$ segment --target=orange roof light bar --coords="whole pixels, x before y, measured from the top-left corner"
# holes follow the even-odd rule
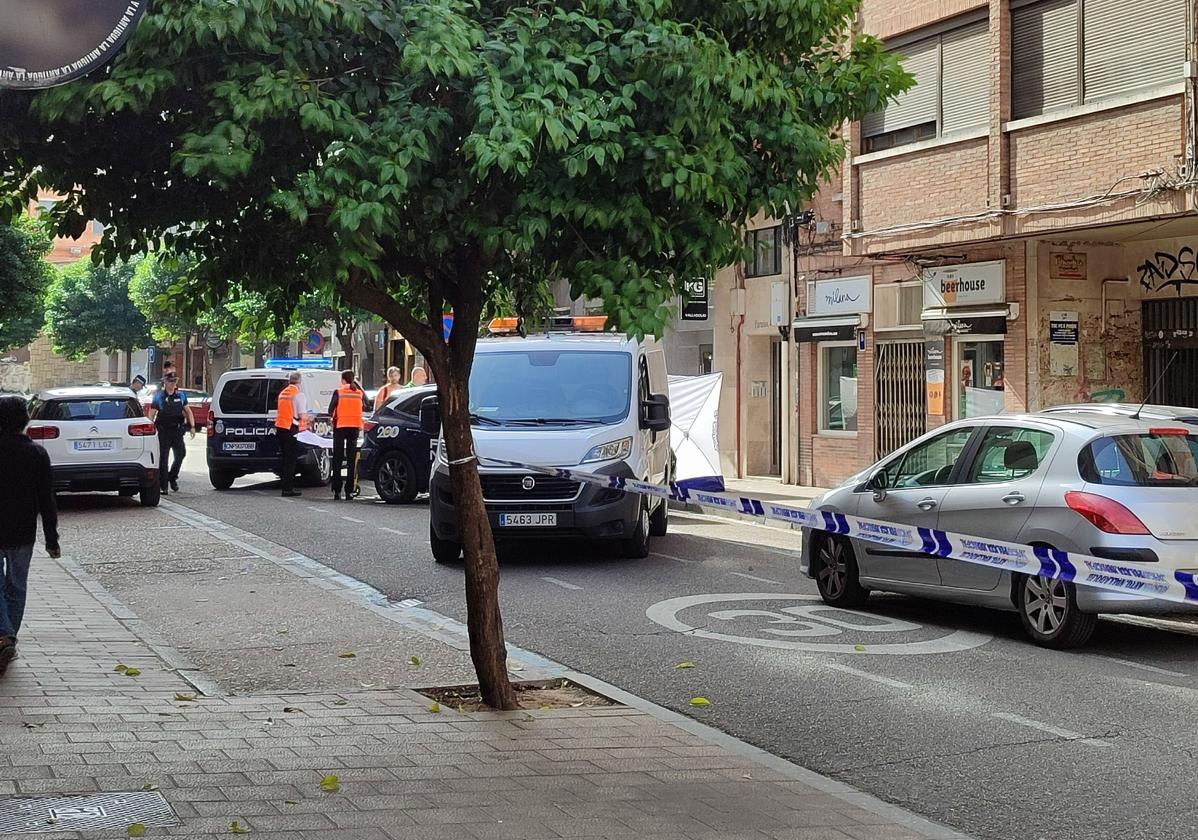
[[[498,317],[491,320],[489,324],[489,332],[496,335],[503,334],[512,334],[518,332],[520,327],[520,319],[516,317]]]
[[[575,330],[581,332],[601,332],[605,330],[607,322],[607,315],[598,315],[596,316],[575,316],[573,319],[573,325]]]

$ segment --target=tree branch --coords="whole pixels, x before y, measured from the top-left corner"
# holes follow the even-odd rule
[[[441,339],[441,335],[416,317],[409,308],[400,303],[385,292],[366,283],[362,272],[358,269],[350,269],[346,277],[338,286],[338,290],[343,298],[354,305],[379,315],[399,330],[407,339],[411,341],[426,355],[434,354]]]

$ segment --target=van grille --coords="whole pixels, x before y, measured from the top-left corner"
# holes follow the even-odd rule
[[[511,501],[520,502],[538,500],[574,500],[579,494],[581,485],[577,481],[546,475],[513,474],[493,475],[483,474],[481,479],[484,498],[488,501]],[[532,487],[525,487],[531,481]]]

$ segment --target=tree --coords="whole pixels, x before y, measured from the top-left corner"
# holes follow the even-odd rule
[[[332,325],[346,363],[346,368],[352,367],[355,353],[354,335],[359,326],[372,318],[372,313],[360,308],[348,305],[337,294],[334,286],[329,285],[307,294],[302,298],[292,317],[292,332],[300,333],[297,337],[301,339],[307,336],[308,331],[328,323]]]
[[[85,259],[64,269],[52,283],[46,295],[46,322],[56,353],[78,360],[98,350],[126,353],[125,379],[131,376],[131,354],[135,348],[148,346],[152,341],[149,322],[130,299],[129,286],[136,268],[136,262],[123,262],[104,266]]]
[[[52,239],[32,220],[23,215],[11,225],[0,225],[0,302],[0,353],[27,345],[37,337],[44,323],[44,298],[47,289],[54,278],[54,271],[45,258],[52,247]]]
[[[911,80],[873,38],[849,38],[857,0],[766,0],[717,4],[704,0],[586,0],[516,3],[498,0],[233,0],[218,5],[159,0],[116,62],[102,75],[36,94],[14,94],[0,125],[0,190],[19,199],[41,184],[68,196],[54,210],[68,232],[90,216],[116,225],[100,247],[109,258],[128,256],[157,243],[195,256],[208,307],[234,282],[262,291],[284,310],[312,290],[333,287],[345,302],[384,317],[420,349],[436,376],[464,548],[471,651],[485,701],[498,708],[513,708],[498,600],[498,569],[473,452],[468,382],[481,316],[491,283],[508,287],[519,301],[548,278],[568,278],[573,295],[604,299],[612,327],[638,336],[661,331],[686,280],[742,258],[741,223],[759,212],[778,217],[807,200],[844,152],[836,133],[844,122],[880,107]],[[444,342],[440,317],[446,305],[456,313],[453,334]]]

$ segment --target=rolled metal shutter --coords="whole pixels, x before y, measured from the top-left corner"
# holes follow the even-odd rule
[[[946,134],[950,132],[987,126],[990,110],[989,91],[991,65],[989,51],[988,22],[982,21],[947,33],[942,37],[941,108],[941,132]]]
[[[1078,0],[1048,0],[1012,10],[1012,112],[1015,119],[1038,115],[1057,108],[1077,104],[1080,100],[1078,40]]]
[[[1084,98],[1089,101],[1159,86],[1182,79],[1185,58],[1186,18],[1186,0],[1084,0]]]
[[[915,77],[915,86],[899,96],[897,100],[882,111],[869,114],[862,121],[863,136],[870,137],[930,122],[937,122],[939,101],[940,59],[939,38],[935,37],[899,47],[892,50],[902,56],[903,67]]]

